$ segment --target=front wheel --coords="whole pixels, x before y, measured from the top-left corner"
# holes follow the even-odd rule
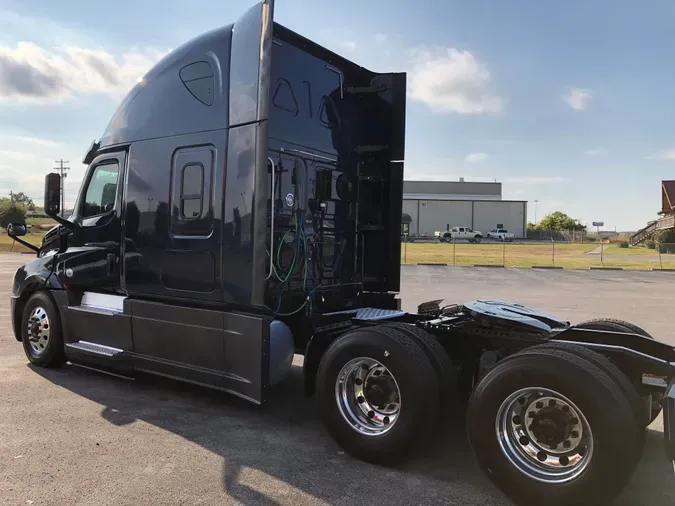
[[[482,237],[480,236],[475,236],[474,238],[474,242],[476,243],[480,243],[482,239]]]
[[[503,360],[485,375],[472,394],[467,413],[468,436],[479,463],[488,476],[502,491],[521,504],[560,506],[587,506],[607,503],[620,492],[635,468],[640,444],[633,409],[619,387],[603,370],[583,358],[561,350],[543,350],[539,353],[516,354]]]
[[[368,462],[389,465],[399,461],[428,435],[435,433],[439,419],[439,391],[435,371],[423,350],[411,337],[394,328],[373,327],[354,331],[339,338],[333,343],[322,358],[318,369],[316,394],[320,414],[328,431],[335,441],[351,455]]]
[[[58,311],[50,296],[44,292],[35,292],[28,300],[23,310],[21,333],[23,347],[27,357],[32,364],[43,367],[57,367],[65,363],[65,358],[60,316]]]

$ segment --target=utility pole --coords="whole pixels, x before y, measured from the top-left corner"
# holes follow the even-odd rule
[[[60,165],[52,170],[58,172],[59,172],[61,177],[61,216],[64,217],[65,207],[65,178],[67,177],[67,173],[70,169],[70,167],[64,166],[69,162],[62,159],[54,162]]]

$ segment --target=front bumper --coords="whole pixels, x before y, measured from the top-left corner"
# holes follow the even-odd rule
[[[663,400],[664,432],[664,439],[666,455],[669,460],[675,464],[675,377],[670,383],[667,389]]]

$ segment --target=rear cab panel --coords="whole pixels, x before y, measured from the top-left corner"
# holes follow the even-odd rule
[[[311,292],[312,308],[318,312],[343,309],[350,304],[367,304],[368,300],[361,295],[370,292],[398,292],[400,288],[400,232],[405,126],[405,74],[376,74],[349,61],[280,25],[275,23],[271,55],[269,118],[269,156],[275,164],[274,204],[268,202],[268,212],[274,211],[278,242],[286,231],[294,227],[294,214],[303,213],[305,234],[314,245],[307,284],[297,279],[298,297]],[[275,304],[274,287],[267,294],[268,304]]]

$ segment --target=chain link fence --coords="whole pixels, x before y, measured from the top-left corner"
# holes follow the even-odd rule
[[[651,270],[675,270],[675,243],[655,244],[653,248],[644,246],[632,247],[624,242],[613,243],[609,241],[580,243],[550,240],[544,241],[522,241],[504,242],[484,240],[474,244],[459,240],[450,242],[401,243],[401,264],[416,264],[491,267],[556,268],[577,269],[628,269]]]

